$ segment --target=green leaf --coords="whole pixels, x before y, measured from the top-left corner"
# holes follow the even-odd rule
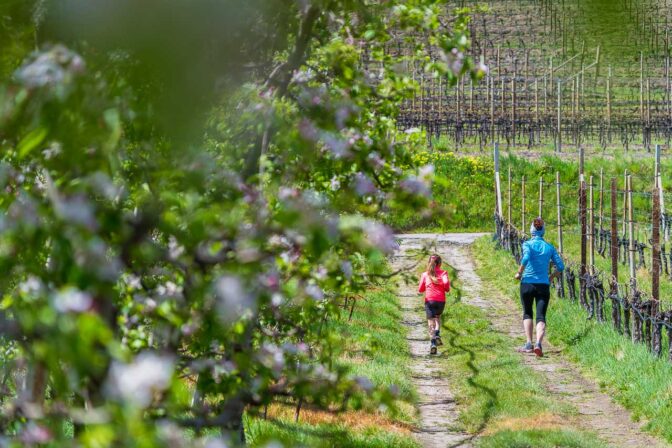
[[[48,134],[48,130],[44,127],[40,127],[35,129],[30,132],[22,139],[18,145],[18,154],[21,159],[28,155],[32,151],[37,147],[44,141]]]

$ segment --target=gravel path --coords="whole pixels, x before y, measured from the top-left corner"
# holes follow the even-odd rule
[[[612,447],[645,447],[650,448],[671,446],[642,431],[640,423],[633,422],[630,413],[600,390],[595,382],[583,376],[574,364],[565,357],[560,350],[546,342],[545,347],[546,357],[537,360],[533,355],[521,355],[524,363],[544,377],[546,390],[559,401],[571,404],[578,410],[578,416],[564,423],[566,427],[594,432]],[[408,341],[414,362],[411,373],[420,398],[420,425],[418,429],[417,438],[424,447],[471,447],[475,436],[454,430],[459,411],[455,406],[454,398],[447,380],[440,375],[439,364],[433,362],[428,354],[429,348],[426,324],[422,316],[422,307],[414,286],[401,284],[399,294],[404,316],[403,323],[409,327]],[[484,297],[484,287],[476,271],[469,247],[481,234],[422,234],[418,235],[398,235],[400,250],[392,260],[394,268],[414,265],[416,259],[413,254],[413,250],[428,246],[457,270],[462,289],[462,302],[488,310],[495,319],[491,323],[494,330],[521,340],[522,331],[518,308],[512,300],[497,291],[491,291]]]

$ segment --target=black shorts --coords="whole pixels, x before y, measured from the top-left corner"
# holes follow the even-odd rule
[[[521,283],[520,288],[521,303],[523,307],[523,319],[533,319],[533,306],[536,301],[536,322],[546,322],[546,313],[550,298],[550,287],[548,284],[532,283]]]
[[[429,319],[439,317],[443,313],[445,306],[445,302],[433,301],[426,301],[425,304],[426,317]]]

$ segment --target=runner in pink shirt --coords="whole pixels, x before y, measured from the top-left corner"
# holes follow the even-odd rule
[[[436,254],[430,256],[426,271],[422,274],[419,285],[419,293],[425,293],[425,310],[428,321],[428,325],[430,340],[430,354],[437,354],[437,346],[442,344],[440,336],[440,329],[441,325],[440,318],[445,307],[446,299],[446,295],[450,290],[450,282],[447,273],[440,269],[443,260]]]

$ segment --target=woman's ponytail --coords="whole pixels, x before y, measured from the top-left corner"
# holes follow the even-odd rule
[[[433,283],[438,283],[439,281],[436,271],[436,269],[443,263],[439,255],[434,254],[430,256],[430,258],[427,267],[427,274]]]

